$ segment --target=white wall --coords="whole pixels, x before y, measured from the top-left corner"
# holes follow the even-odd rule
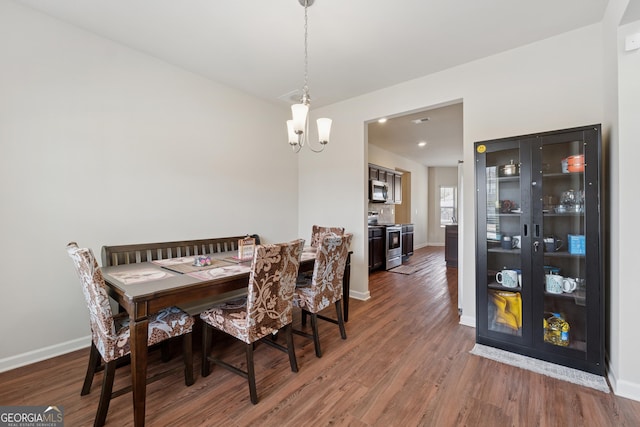
[[[617,235],[612,236],[612,243],[616,249],[615,256],[612,252],[612,271],[617,270],[615,280],[612,276],[611,287],[615,289],[615,307],[611,309],[612,327],[617,329],[618,334],[612,333],[615,338],[611,342],[611,369],[615,381],[614,386],[617,394],[640,401],[640,369],[637,362],[640,351],[637,324],[638,302],[640,302],[640,281],[636,265],[640,235],[637,218],[640,207],[637,185],[640,180],[640,171],[637,160],[640,156],[640,82],[640,50],[624,52],[624,41],[627,36],[640,33],[640,20],[618,28],[615,51],[618,56],[618,132],[616,142],[618,155],[614,161],[612,156],[611,174],[617,175],[616,204],[611,203],[611,216],[617,220]]]
[[[1,1],[0,6],[0,192],[0,269],[2,273],[0,307],[0,370],[89,344],[89,320],[79,283],[64,247],[71,239],[99,254],[102,245],[227,236],[257,232],[268,242],[297,238],[298,157],[287,146],[284,125],[288,112],[132,50],[40,14],[13,2]]]
[[[427,235],[428,213],[427,204],[428,182],[428,169],[423,165],[374,145],[368,144],[368,162],[391,169],[398,168],[407,171],[411,173],[411,221],[414,225],[414,248],[419,248],[427,245]],[[382,205],[383,208],[393,208],[395,205]]]
[[[366,204],[367,152],[365,123],[373,119],[460,100],[464,103],[464,129],[463,200],[464,210],[459,216],[464,232],[460,240],[463,261],[460,267],[463,273],[462,323],[475,325],[475,240],[474,163],[473,142],[482,140],[597,123],[603,121],[602,29],[599,24],[590,26],[526,46],[319,109],[315,114],[333,118],[332,145],[340,148],[341,153],[334,166],[342,179],[343,197],[340,209],[353,225],[349,228],[361,230],[359,236],[364,236],[366,225],[363,214]],[[332,201],[333,195],[325,185],[316,185],[316,173],[331,161],[327,157],[316,157],[313,164],[304,157],[300,165],[300,198],[301,225],[307,212],[319,211]],[[365,294],[367,287],[366,263],[362,255],[367,247],[361,237],[354,244],[360,264],[352,276],[352,287]]]
[[[428,207],[429,211],[428,232],[428,239],[429,245],[436,246],[444,246],[445,242],[445,228],[441,227],[440,222],[440,206],[439,202],[440,194],[440,187],[445,186],[452,187],[458,187],[458,167],[428,167],[429,179],[429,184]]]
[[[463,322],[474,324],[475,320],[474,188],[474,166],[473,145],[474,141],[596,123],[602,121],[601,25],[594,25],[546,40],[355,98],[317,110],[317,114],[333,118],[332,143],[350,156],[348,161],[340,157],[344,170],[337,170],[347,178],[342,183],[347,204],[340,209],[353,220],[353,227],[365,231],[366,223],[362,214],[366,204],[367,150],[365,140],[364,123],[375,118],[459,100],[464,101],[464,189],[463,201],[465,208],[458,219],[464,222],[464,235],[461,240],[465,260],[461,268],[468,272],[464,275]],[[313,185],[317,169],[303,159],[300,165],[300,184],[306,190],[300,192],[301,217],[303,210],[311,212],[330,202],[330,192]],[[367,277],[363,267],[362,274],[353,274],[353,287],[366,290]],[[358,253],[364,253],[364,243],[361,239],[355,243]],[[316,162],[330,162],[327,157],[316,158]]]

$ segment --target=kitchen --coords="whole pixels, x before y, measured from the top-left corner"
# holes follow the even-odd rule
[[[440,205],[440,193],[442,188],[452,188],[455,192],[459,187],[458,161],[462,156],[462,102],[454,102],[367,123],[368,151],[368,186],[367,223],[369,227],[369,272],[392,269],[408,261],[414,249],[429,246],[445,246],[445,226],[455,224],[455,214],[461,194],[457,192],[454,205],[445,217]],[[389,249],[387,242],[393,243]]]

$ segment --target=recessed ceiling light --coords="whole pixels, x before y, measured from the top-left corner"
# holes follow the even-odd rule
[[[420,118],[412,120],[410,121],[415,124],[419,124],[424,123],[430,121],[430,117],[422,117],[424,118]]]
[[[426,141],[422,141],[418,143],[418,146],[421,147],[421,148],[426,146],[427,144],[427,142]]]
[[[387,120],[387,118],[380,118],[379,120],[378,118],[378,123],[385,123]]]

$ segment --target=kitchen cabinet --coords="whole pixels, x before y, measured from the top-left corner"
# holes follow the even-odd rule
[[[413,255],[414,251],[414,228],[413,224],[402,224],[402,261],[404,262],[408,261],[409,257]]]
[[[477,342],[574,368],[602,375],[604,371],[604,340],[605,322],[604,309],[603,222],[600,198],[602,188],[601,125],[582,127],[475,143],[477,196],[476,211],[476,288]]]
[[[384,267],[386,258],[385,249],[385,243],[384,241],[385,237],[384,232],[385,230],[383,226],[369,226],[368,230],[369,256],[369,272]]]
[[[396,173],[393,177],[393,198],[394,204],[401,204],[402,202],[402,175],[398,173]]]
[[[457,268],[458,264],[458,224],[454,225],[447,225],[445,228],[445,262],[447,267],[453,267]]]
[[[373,164],[369,164],[369,179],[381,181],[386,183],[388,187],[388,191],[387,204],[402,204],[402,173]]]

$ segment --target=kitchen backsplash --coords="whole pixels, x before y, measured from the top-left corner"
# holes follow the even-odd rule
[[[378,212],[378,223],[383,224],[391,224],[395,223],[395,210],[394,205],[384,205],[376,203],[368,203],[368,212]]]

